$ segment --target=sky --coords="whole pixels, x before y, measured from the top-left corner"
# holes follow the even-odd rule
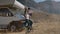
[[[34,0],[37,2],[42,2],[46,0],[44,0]]]
[[[54,0],[58,2],[60,1],[60,0]]]
[[[33,0],[37,2],[42,2],[46,0]],[[59,2],[60,0],[55,0],[53,1]]]

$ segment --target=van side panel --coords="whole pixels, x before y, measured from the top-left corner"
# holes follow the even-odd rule
[[[0,25],[4,25],[3,24],[7,25],[12,21],[16,21],[21,20],[17,17],[0,17]]]

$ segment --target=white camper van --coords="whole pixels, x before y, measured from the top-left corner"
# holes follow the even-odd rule
[[[7,28],[8,24],[9,26],[12,21],[17,21],[25,18],[22,16],[24,13],[25,6],[16,0],[0,0],[0,28]],[[10,29],[15,29],[13,28],[17,27],[12,24],[10,27]]]

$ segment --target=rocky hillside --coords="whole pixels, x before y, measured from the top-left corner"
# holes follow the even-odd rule
[[[29,7],[35,8],[35,9],[44,11],[45,12],[57,14],[60,14],[60,2],[51,1],[47,1],[36,3],[35,1],[31,0],[17,0],[20,2],[25,5]]]
[[[45,11],[49,13],[60,14],[60,2],[50,1],[52,2],[46,1],[42,2],[40,2],[39,5],[40,5],[40,9],[43,11]]]

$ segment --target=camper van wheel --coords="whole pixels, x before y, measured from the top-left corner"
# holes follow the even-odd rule
[[[16,31],[16,26],[15,25],[11,25],[10,30],[12,32]]]

